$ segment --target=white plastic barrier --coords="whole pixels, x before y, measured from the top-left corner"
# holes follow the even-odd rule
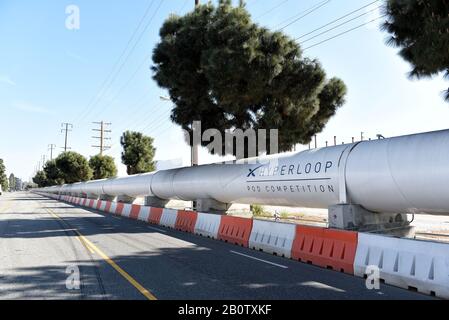
[[[221,220],[221,216],[217,214],[198,213],[197,221],[196,222],[194,232],[199,235],[216,239],[218,238],[218,233]]]
[[[138,220],[142,221],[147,222],[150,214],[151,207],[145,206],[141,206],[140,209],[138,217]]]
[[[414,288],[419,292],[427,294],[433,294],[438,297],[449,299],[449,244],[440,243],[407,239],[403,239],[359,233],[358,238],[358,244],[354,266],[355,275],[363,277],[367,271],[368,266],[370,266],[369,273],[376,267],[380,270],[380,279],[384,279],[385,283],[407,289]]]
[[[296,225],[292,224],[258,220],[253,220],[253,226],[249,240],[249,247],[258,250],[290,258],[291,256],[292,245],[296,234]]]
[[[125,203],[123,207],[123,209],[121,215],[121,216],[125,217],[129,217],[130,215],[131,210],[132,206],[133,205]]]
[[[117,214],[116,213],[117,202],[113,202],[115,201],[111,202],[111,207],[110,205],[109,213],[113,214]]]
[[[103,200],[102,200],[99,210],[103,212],[105,211],[105,206],[106,208],[107,201]]]
[[[174,228],[175,226],[177,215],[177,210],[171,209],[163,209],[163,212],[160,221],[160,225],[167,227]]]

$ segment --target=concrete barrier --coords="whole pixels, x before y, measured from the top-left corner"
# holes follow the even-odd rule
[[[141,207],[141,206],[136,204],[132,204],[131,207],[130,211],[129,218],[136,220],[138,219],[139,214]]]
[[[167,227],[174,228],[175,228],[175,225],[177,217],[177,210],[171,209],[163,209],[162,215],[160,221],[160,225]]]
[[[112,201],[114,202],[110,202],[111,204],[108,212],[112,214],[116,214],[117,210],[117,204],[119,203]]]
[[[249,247],[256,250],[260,250],[266,252],[289,258],[291,257],[291,251],[296,232],[296,225],[284,223],[279,223],[270,221],[254,220],[249,242]]]
[[[344,231],[340,230],[322,228],[297,225],[295,240],[292,247],[292,258],[304,262],[313,264],[318,266],[343,272],[350,274],[354,274],[354,263],[357,246],[357,232]]]
[[[121,202],[117,202],[115,208],[115,214],[121,216],[124,208],[124,203]]]
[[[221,216],[217,214],[198,213],[198,216],[194,231],[195,233],[199,235],[216,239],[218,238],[218,233],[221,221]]]
[[[178,230],[187,232],[194,233],[195,226],[198,214],[197,213],[197,212],[192,211],[178,210],[177,217],[175,225],[175,228]]]
[[[249,243],[249,239],[253,223],[253,220],[245,218],[229,216],[222,216],[218,235],[218,239],[238,245],[248,247]]]
[[[163,212],[163,208],[150,207],[150,215],[148,219],[149,224],[150,223],[159,225],[160,223],[161,217]]]
[[[148,222],[150,215],[151,207],[145,206],[140,206],[139,205],[140,209],[138,213],[137,220],[141,221]]]
[[[96,202],[92,199],[79,198],[66,196],[54,196],[56,199],[91,207],[95,205],[102,210],[144,221],[219,239],[232,243],[295,259],[323,267],[363,277],[377,268],[379,276],[385,283],[407,289],[412,289],[422,293],[439,297],[449,299],[449,244],[389,237],[385,236],[298,225],[287,224],[228,216],[156,208],[106,201]]]
[[[368,267],[377,267],[380,272],[380,277],[385,283],[407,289],[413,289],[425,294],[434,295],[442,298],[449,299],[449,244],[415,240],[395,238],[383,236],[359,233],[358,247],[354,267],[355,275],[364,277]]]
[[[118,203],[117,206],[117,214],[122,216],[125,217],[129,218],[130,213],[132,205],[127,203]],[[118,213],[119,212],[121,213]]]
[[[97,202],[95,208],[96,210],[100,210],[100,208],[102,204],[103,201],[101,200],[97,200]]]
[[[102,199],[101,204],[99,208],[100,211],[105,212],[106,210],[106,206],[108,202],[108,201],[103,200]]]

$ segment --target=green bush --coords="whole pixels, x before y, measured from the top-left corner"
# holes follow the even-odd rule
[[[289,217],[289,213],[286,211],[282,211],[280,214],[280,218],[283,219],[288,219]]]
[[[252,212],[254,216],[263,216],[265,213],[264,208],[262,206],[258,205],[251,205],[251,212]]]

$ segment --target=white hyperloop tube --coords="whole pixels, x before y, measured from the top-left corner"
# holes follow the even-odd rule
[[[348,158],[346,169],[346,180],[348,193],[352,202],[362,205],[369,210],[381,212],[399,212],[449,214],[449,130],[404,136],[362,143],[356,146]]]
[[[130,197],[134,197],[151,196],[152,194],[150,188],[152,183],[151,183],[154,173],[148,173],[146,174],[142,174],[130,176],[107,180],[103,181],[102,187],[103,189],[103,193],[108,195],[115,196],[125,195]]]
[[[151,188],[154,195],[164,199],[179,199],[183,200],[212,199],[226,203],[252,203],[323,208],[338,202],[338,165],[342,152],[351,145],[343,145],[334,147],[319,149],[293,154],[277,155],[273,157],[260,158],[253,161],[247,160],[224,164],[216,164],[162,171],[155,174]]]
[[[366,209],[376,212],[449,214],[449,130],[439,131],[372,141],[368,141],[260,158],[220,164],[216,164],[167,170],[146,174],[79,184],[62,186],[58,191],[64,193],[85,193],[114,195],[143,196],[153,196],[163,199],[174,199],[187,200],[210,199],[225,203],[238,203],[276,205],[318,208],[325,208],[340,203],[350,203],[360,205]]]

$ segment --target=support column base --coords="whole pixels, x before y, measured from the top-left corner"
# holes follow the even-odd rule
[[[224,203],[211,199],[197,199],[196,202],[196,210],[199,212],[214,213],[212,214],[226,215],[227,212],[231,206],[231,204]]]
[[[102,194],[104,195],[100,195],[99,199],[105,201],[113,201],[115,197],[110,195]]]
[[[370,232],[374,233],[385,234],[402,237],[414,237],[414,227],[411,227],[407,219],[407,214],[400,214],[378,213],[372,212],[363,208],[362,206],[354,204],[337,204],[329,207],[328,215],[329,227],[331,228],[364,232]]]
[[[137,198],[127,196],[125,195],[120,195],[122,196],[117,196],[116,201],[117,202],[123,203],[127,203],[132,204],[135,200]]]
[[[151,196],[146,196],[144,199],[144,205],[146,206],[160,208],[165,208],[168,203],[170,200],[161,199],[157,197]]]

